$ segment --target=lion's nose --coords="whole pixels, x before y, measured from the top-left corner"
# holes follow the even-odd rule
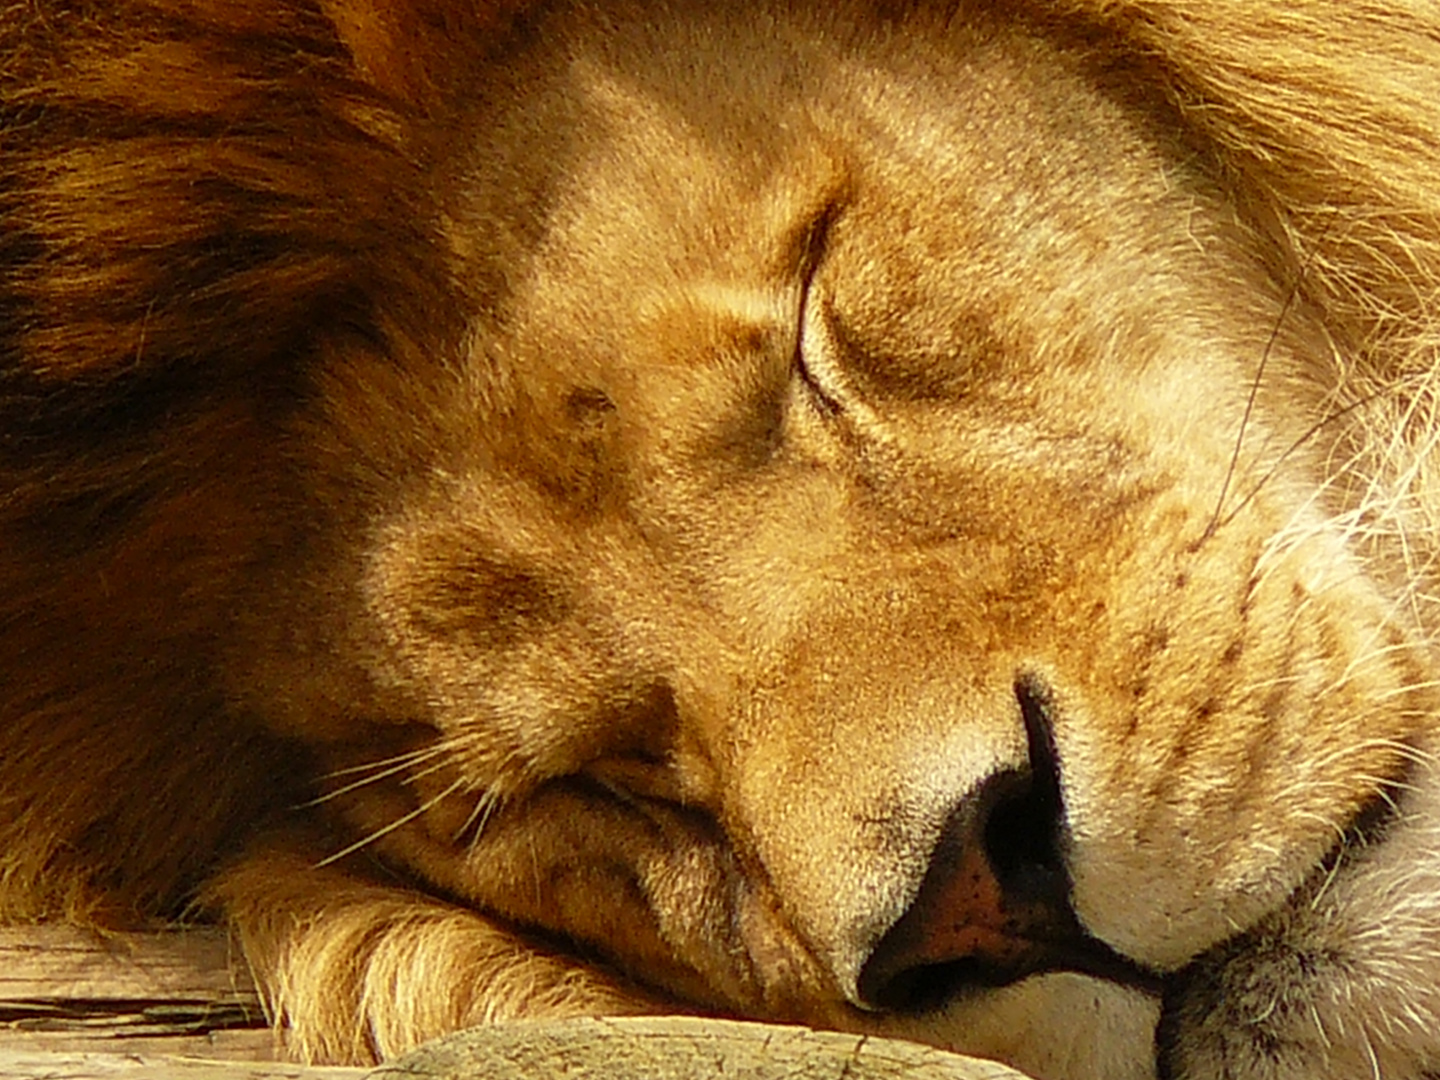
[[[1069,902],[1069,882],[1062,853],[1064,809],[1046,688],[1038,680],[1028,677],[1016,681],[1016,694],[1025,722],[1029,747],[1029,769],[1000,771],[981,783],[952,810],[934,849],[920,888],[904,915],[884,934],[863,965],[857,984],[861,1007],[887,1011],[918,1012],[934,1007],[968,984],[1004,984],[1040,971],[1072,968],[1132,983],[1137,977],[1127,962],[1084,932]]]

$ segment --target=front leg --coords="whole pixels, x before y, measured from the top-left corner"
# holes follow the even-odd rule
[[[281,841],[257,848],[219,877],[207,893],[206,902],[219,910],[236,933],[270,1015],[290,1053],[306,1061],[364,1065],[399,1054],[437,1036],[472,1026],[518,1019],[672,1012],[676,1009],[602,971],[525,939],[513,930],[478,913],[409,889],[374,882],[338,866],[318,866],[319,857],[301,840]]]

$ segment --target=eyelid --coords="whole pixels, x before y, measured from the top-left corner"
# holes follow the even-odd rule
[[[844,411],[837,390],[844,386],[837,363],[837,345],[831,324],[828,301],[807,283],[801,298],[795,354],[796,369],[815,397],[817,406],[828,416],[838,416]]]
[[[635,757],[619,756],[596,761],[583,774],[602,787],[613,797],[628,804],[653,802],[685,804],[683,785],[666,762]]]
[[[800,235],[796,247],[797,254],[796,267],[804,288],[808,289],[811,282],[824,258],[832,229],[843,213],[844,207],[841,201],[832,199],[816,214],[810,218]]]
[[[828,377],[833,374],[834,338],[829,329],[825,302],[816,286],[818,273],[824,261],[833,227],[842,214],[843,204],[837,199],[831,199],[819,213],[812,216],[798,239],[796,263],[800,286],[795,332],[794,368],[811,391],[819,410],[828,416],[838,416],[843,409],[834,391],[839,384]]]

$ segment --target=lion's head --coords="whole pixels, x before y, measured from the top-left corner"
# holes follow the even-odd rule
[[[193,615],[208,740],[239,730],[294,763],[290,790],[314,799],[300,827],[282,806],[264,819],[355,880],[403,882],[635,986],[634,1001],[901,1034],[1012,1060],[1046,1076],[1182,1076],[1416,1075],[1440,1067],[1440,980],[1413,974],[1440,965],[1440,901],[1431,894],[1436,661],[1430,641],[1433,296],[1440,277],[1440,202],[1426,184],[1436,160],[1435,21],[1320,2],[1265,11],[1174,5],[733,5],[551,4],[475,29],[473,52],[435,43],[435,68],[403,67],[405,23],[336,4],[318,25],[350,72],[344,117],[385,185],[329,251],[364,248],[353,276],[268,251],[224,250],[218,284],[154,298],[173,361],[187,303],[235,341],[249,324],[224,292],[274,299],[242,356],[267,362],[164,392],[189,412],[123,424],[126,517],[71,564],[118,568],[142,595],[152,552],[182,550],[161,608]],[[261,966],[302,1035],[321,979]],[[264,904],[243,858],[208,894],[238,912]],[[172,632],[87,594],[84,612],[168,643]],[[72,384],[134,388],[147,368],[143,337],[133,363]],[[286,209],[325,203],[324,170],[362,160],[348,142]],[[1345,55],[1353,45],[1409,95],[1385,97]],[[135,482],[153,440],[171,471],[154,492]],[[172,480],[189,437],[206,465],[190,489]],[[76,509],[27,495],[25,528]],[[273,182],[206,163],[253,200]],[[57,467],[16,441],[9,451],[32,476]],[[219,837],[246,835],[249,809],[212,826]]]

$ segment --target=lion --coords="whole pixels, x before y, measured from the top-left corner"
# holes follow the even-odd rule
[[[1440,1074],[1440,862],[1437,373],[1440,319],[1440,12],[1412,0],[894,0],[543,0],[29,0],[0,21],[0,916],[126,930],[209,918],[231,929],[291,1053],[315,1061],[369,1063],[461,1027],[525,1018],[689,1012],[891,1035],[1003,1060],[1042,1078],[1416,1079]]]

